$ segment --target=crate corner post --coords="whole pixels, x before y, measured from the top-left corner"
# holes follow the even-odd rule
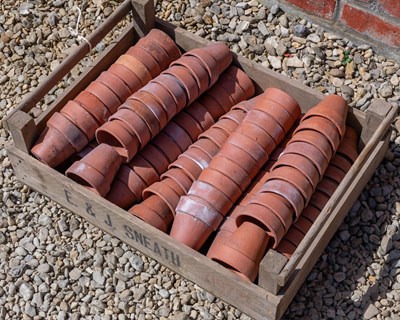
[[[278,276],[279,274],[286,264],[288,260],[285,256],[270,248],[262,260],[260,264],[259,271],[259,276],[258,285],[263,288],[275,295],[280,291],[281,286],[278,282]]]
[[[34,142],[37,137],[38,133],[36,125],[33,117],[23,111],[16,109],[5,121],[6,127],[12,136],[14,145],[19,149],[25,152],[25,153],[29,153],[30,149]]]
[[[134,27],[137,33],[140,37],[144,37],[150,30],[154,28],[155,24],[155,7],[154,0],[131,0],[132,8],[132,14]]]

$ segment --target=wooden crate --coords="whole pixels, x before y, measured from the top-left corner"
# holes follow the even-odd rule
[[[29,154],[29,150],[52,114],[62,108],[68,100],[72,99],[103,71],[152,27],[158,28],[169,34],[184,51],[206,45],[207,41],[188,32],[155,18],[153,0],[126,0],[88,39],[93,47],[121,20],[129,14],[133,15],[133,21],[96,61],[93,66],[89,68],[48,108],[35,120],[28,113],[68,72],[76,64],[88,53],[89,47],[85,42],[71,55],[42,83],[33,91],[7,119],[6,124],[14,139],[14,145],[7,150],[17,176],[22,182],[57,202],[88,221],[207,290],[255,319],[280,319],[308,274],[378,165],[381,161],[388,147],[390,125],[398,110],[381,100],[375,100],[366,113],[353,109],[349,110],[348,123],[360,133],[360,155],[290,260],[272,250],[267,253],[260,266],[258,285],[246,282],[223,267],[195,251],[183,245],[104,199],[95,195],[62,174],[38,161]],[[285,91],[297,100],[304,112],[321,100],[322,94],[282,75],[274,72],[240,56],[235,56],[234,63],[245,71],[252,79],[256,85],[258,93],[269,87],[276,87]]]

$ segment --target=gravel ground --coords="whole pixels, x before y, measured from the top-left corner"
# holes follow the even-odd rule
[[[245,315],[114,238],[93,227],[48,199],[18,182],[14,175],[4,147],[10,143],[10,136],[0,123],[0,209],[0,319],[249,319]],[[351,105],[364,110],[368,108],[372,98],[381,97],[392,103],[399,103],[399,64],[375,54],[367,45],[360,46],[306,21],[286,16],[277,5],[267,9],[254,0],[244,2],[200,0],[174,0],[157,2],[158,16],[208,39],[227,41],[233,50],[324,93],[338,93],[349,99]],[[284,319],[400,319],[400,207],[399,200],[400,146],[400,122],[394,122],[390,148],[385,159],[324,252],[285,314]],[[78,12],[74,5],[81,6],[83,14],[79,29],[82,36],[88,35],[116,6],[118,2],[97,0],[80,3],[65,0],[28,2],[5,0],[0,5],[0,121],[21,101],[26,93],[31,90],[53,70],[79,41],[75,32]],[[96,47],[92,54],[70,73],[32,112],[36,116],[80,73],[120,30],[114,30],[113,34]]]

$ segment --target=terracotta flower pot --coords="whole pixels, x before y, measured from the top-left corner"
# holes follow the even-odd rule
[[[206,202],[199,198],[196,198],[192,196],[182,196],[176,210],[177,213],[171,228],[170,236],[182,243],[196,250],[199,250],[211,233],[216,230],[223,219],[223,216],[221,215]]]
[[[327,159],[321,151],[313,145],[305,142],[298,142],[294,141],[296,142],[291,142],[287,145],[282,154],[292,154],[301,155],[309,159],[318,169],[320,176],[322,176],[327,167],[329,159]]]
[[[245,150],[253,157],[256,162],[262,165],[268,160],[268,155],[267,151],[263,149],[263,147],[259,145],[256,141],[251,138],[236,131],[230,135],[228,140],[227,141],[230,145],[241,148],[241,149]]]
[[[258,272],[258,267],[267,247],[269,241],[269,237],[265,231],[257,225],[250,222],[244,222],[241,226],[230,235],[221,245],[216,248],[212,252],[208,252],[207,256],[213,260],[220,263],[226,267],[230,268],[240,273],[252,282],[256,279]]]
[[[329,201],[330,197],[330,196],[323,192],[317,189],[312,196],[309,202],[309,206],[311,205],[315,207],[319,210],[322,211],[328,201]]]
[[[128,68],[123,65],[119,64],[112,64],[108,70],[108,71],[119,77],[128,87],[132,93],[136,92],[138,90],[142,87],[142,84],[140,80],[135,73],[134,73]]]
[[[332,159],[329,165],[331,166],[331,165],[337,168],[341,169],[345,172],[348,172],[350,169],[352,165],[352,162],[346,157],[344,157],[338,153],[337,153]]]
[[[86,146],[83,149],[72,156],[70,158],[71,163],[78,161],[88,154],[91,151],[98,146],[98,144],[96,140],[94,139]]]
[[[255,88],[253,83],[251,79],[247,76],[247,74],[240,69],[232,65],[231,65],[223,73],[235,81],[241,88],[245,94],[246,98],[244,100],[249,99],[254,96],[255,92]]]
[[[126,162],[129,162],[136,154],[139,149],[139,142],[135,135],[133,135],[123,126],[119,120],[115,119],[115,120],[107,122],[100,127],[96,132],[96,140],[101,144],[107,144],[114,147],[117,152],[124,158]]]
[[[180,149],[173,139],[172,139],[166,134],[162,132],[160,132],[152,141],[151,143],[159,149],[166,157],[170,163],[171,163],[176,160],[181,153]]]
[[[206,153],[200,149],[192,148],[190,148],[179,156],[184,157],[186,157],[192,160],[203,170],[208,166],[212,158]]]
[[[137,101],[142,104],[146,106],[151,113],[146,112],[146,115],[143,114],[143,118],[151,116],[157,120],[158,126],[157,125],[158,131],[152,131],[154,136],[168,123],[168,117],[166,112],[153,96],[148,93],[144,91],[138,91],[135,96],[131,96],[128,100],[128,102],[132,102],[137,103],[135,102]],[[136,103],[135,105],[136,110],[137,108]],[[152,123],[149,125],[153,125],[153,121]]]
[[[219,152],[220,148],[212,141],[206,138],[200,138],[202,139],[198,139],[190,148],[199,149],[202,151],[211,159]]]
[[[209,94],[209,91],[213,89],[213,87],[211,87],[208,91],[199,97],[199,98],[196,102],[202,105],[211,115],[215,121],[221,117],[222,115],[226,113],[225,109],[224,108],[216,98]]]
[[[256,124],[246,120],[237,128],[236,132],[240,133],[256,140],[258,144],[264,148],[264,150],[266,150],[268,154],[271,154],[275,148],[276,144],[276,143],[273,139],[268,132],[261,127]]]
[[[176,144],[180,147],[182,153],[183,152],[192,144],[192,141],[190,135],[180,126],[173,121],[172,121],[167,124],[167,125],[163,130],[163,132],[167,134],[170,138],[174,140]]]
[[[279,89],[275,88],[268,88],[265,92],[265,97],[269,100],[273,101],[279,104],[286,109],[291,116],[294,124],[301,115],[301,110],[297,101],[290,96],[290,95]]]
[[[325,172],[324,177],[330,178],[330,179],[334,181],[339,185],[347,173],[342,170],[331,165],[330,164]]]
[[[169,55],[171,61],[173,61],[177,59],[181,56],[181,53],[178,47],[172,39],[165,33],[158,29],[151,29],[149,33],[147,34],[146,38],[149,38],[149,40],[153,41],[160,45],[168,54],[168,57]]]
[[[128,212],[156,228],[164,232],[167,232],[168,226],[168,220],[172,220],[173,216],[169,219],[167,218],[167,214],[165,214],[165,217],[160,215],[159,212],[164,209],[164,210],[168,210],[168,208],[164,202],[157,196],[153,196],[146,200],[148,201],[143,201],[143,202],[134,206],[128,210]],[[158,208],[158,210],[148,207],[151,206]]]
[[[160,85],[164,87],[171,95],[175,101],[177,113],[181,110],[188,104],[188,100],[187,95],[184,88],[183,88],[175,77],[166,73],[163,73],[153,80],[152,79],[152,83],[155,83]]]
[[[176,115],[172,121],[174,122],[186,131],[186,133],[190,136],[192,143],[196,141],[198,139],[199,135],[203,133],[203,131],[200,125],[196,122],[197,121],[184,111],[183,111]]]
[[[246,94],[240,85],[233,79],[224,73],[222,73],[218,82],[217,83],[221,85],[224,89],[230,96],[233,100],[235,105],[246,99]]]
[[[203,169],[199,164],[190,158],[182,156],[180,156],[180,157],[170,165],[169,169],[173,168],[177,168],[181,170],[190,178],[192,182],[197,180],[198,177],[201,173]]]
[[[336,127],[341,137],[343,137],[346,129],[346,121],[348,110],[348,106],[346,100],[341,97],[337,95],[330,95],[325,97],[321,102],[314,107],[309,110],[303,118],[302,121],[315,116],[323,117],[327,119],[333,123]]]
[[[219,120],[213,127],[216,128],[223,130],[228,136],[234,131],[238,128],[238,122],[234,120],[227,118],[228,117],[222,118],[222,116]]]
[[[103,197],[108,193],[111,183],[115,176],[122,162],[122,160],[118,153],[110,146],[105,144],[101,144],[79,161],[74,163],[66,172],[66,175],[71,179]]]
[[[236,202],[239,198],[241,196],[242,192],[239,186],[234,182],[232,178],[227,176],[223,173],[212,168],[210,164],[207,168],[203,170],[198,179],[198,180],[206,182],[214,186],[226,195],[230,199],[232,203]],[[223,213],[226,214],[227,212]]]
[[[106,199],[122,208],[126,209],[130,207],[135,203],[141,201],[142,197],[142,192],[147,186],[146,182],[139,176],[137,172],[126,164],[123,164],[120,168],[111,186],[110,190],[106,196]],[[139,174],[144,174],[138,170]]]
[[[150,130],[145,121],[141,118],[139,114],[127,108],[121,108],[117,113],[110,117],[110,122],[117,120],[121,122],[120,124],[133,135],[135,135],[139,141],[140,149],[144,147],[147,142],[151,140],[151,134]]]
[[[271,238],[269,243],[274,249],[283,237],[285,233],[285,229],[280,219],[270,210],[268,208],[258,204],[250,203],[244,208],[236,218],[236,223],[239,228],[243,223],[248,221],[256,223],[264,229]]]
[[[150,70],[146,68],[146,67],[142,62],[130,55],[124,54],[123,54],[116,60],[115,64],[120,64],[128,68],[138,77],[141,82],[142,86],[145,86],[148,82],[152,80],[152,78]],[[154,72],[154,70],[151,71]]]
[[[228,173],[230,178],[235,184],[239,186],[242,192],[247,188],[251,181],[251,178],[246,170],[246,169],[251,172],[247,166],[238,164],[235,161],[223,156],[223,155],[218,154],[213,158],[212,165],[212,169],[218,171],[222,173]]]
[[[228,212],[233,205],[233,203],[228,196],[227,196],[215,186],[201,180],[197,180],[193,182],[188,194],[194,196],[199,197],[199,198],[207,194],[207,201],[216,211],[221,212]]]
[[[159,180],[159,176],[158,172],[154,169],[150,162],[148,161],[140,155],[136,155],[127,165],[140,177],[147,187]]]
[[[209,140],[216,144],[220,149],[228,138],[228,135],[225,130],[220,129],[213,126],[205,132],[200,135],[199,135],[198,139],[204,138]]]
[[[105,105],[108,110],[110,114],[114,114],[122,102],[114,92],[105,85],[98,81],[93,81],[85,90],[93,95],[97,98]]]
[[[291,243],[295,246],[298,247],[301,241],[304,237],[304,234],[302,233],[298,230],[294,228],[290,228],[286,235],[285,234],[285,239]]]
[[[338,187],[338,183],[333,180],[328,178],[324,176],[324,177],[318,185],[316,189],[324,193],[330,197],[331,197],[337,188]]]
[[[343,138],[342,142],[339,146],[337,152],[337,154],[345,157],[353,163],[354,163],[358,156],[357,147],[357,140],[353,140],[349,138],[346,137],[346,134],[344,138]]]
[[[191,74],[188,69],[184,67],[175,65],[175,66],[168,68],[165,72],[164,70],[164,74],[168,74],[174,77],[178,80],[180,85],[185,89],[186,94],[188,98],[188,104],[190,104],[196,99],[197,99],[200,94],[200,91],[198,87],[195,79]]]
[[[228,119],[234,122],[238,125],[240,125],[244,119],[246,115],[246,112],[244,112],[241,110],[230,110],[230,111],[221,116],[219,120]],[[233,132],[234,130],[230,131]]]
[[[313,223],[309,220],[303,216],[303,212],[302,214],[299,218],[293,225],[292,227],[294,227],[305,235],[306,235],[308,231],[312,226]]]
[[[47,123],[47,128],[42,133],[35,145],[31,150],[32,154],[41,161],[52,167],[56,167],[73,154],[83,149],[89,142],[85,134],[72,122],[60,113],[54,113]]]
[[[283,180],[292,184],[296,189],[300,191],[303,196],[306,203],[311,196],[313,192],[313,188],[311,184],[305,176],[298,170],[292,167],[287,166],[283,166],[274,169],[270,174],[269,179]]]
[[[140,155],[149,162],[159,175],[163,174],[168,168],[169,164],[170,164],[168,160],[164,154],[161,151],[151,144],[148,144],[145,148],[141,150]]]
[[[213,57],[218,57],[219,61],[218,59],[217,69],[220,75],[231,63],[232,61],[232,54],[229,48],[225,43],[221,42],[215,42],[210,44],[209,44],[205,47],[202,48],[203,51],[207,51]]]
[[[319,215],[321,211],[315,207],[316,206],[310,204],[312,200],[311,199],[309,205],[305,208],[301,214],[301,218],[302,217],[310,221],[310,222],[314,222],[317,218]]]
[[[116,94],[121,102],[125,101],[132,93],[128,86],[117,76],[112,73],[108,71],[103,71],[100,75],[96,80],[107,86],[110,89]]]
[[[285,132],[283,128],[277,122],[274,118],[267,113],[253,108],[246,116],[246,121],[256,124],[269,134],[275,142],[275,146],[281,142],[285,136]]]
[[[307,178],[309,183],[311,183],[314,190],[320,180],[318,168],[314,165],[312,161],[305,157],[301,155],[295,154],[283,154],[276,163],[272,166],[271,171],[282,166],[287,166],[292,167],[298,170]]]
[[[181,190],[178,194],[182,195],[186,195],[191,187],[193,182],[192,181],[184,172],[184,171],[177,168],[172,168],[167,171],[161,176],[161,179],[169,178],[175,181],[179,186]]]
[[[318,116],[314,116],[304,120],[302,120],[300,124],[294,132],[294,135],[302,130],[313,130],[319,132],[324,135],[325,138],[330,142],[333,153],[336,151],[339,145],[340,141],[340,137],[339,132],[336,128],[330,121],[323,117]]]
[[[143,194],[143,198],[146,199],[153,194],[157,195],[159,197],[168,205],[170,212],[172,212],[175,216],[175,210],[178,204],[180,197],[171,186],[167,184],[165,180],[163,181],[156,182],[144,190]]]
[[[277,194],[266,192],[257,192],[254,196],[250,196],[247,204],[243,202],[243,205],[251,204],[255,204],[260,205],[269,209],[273,214],[279,218],[284,228],[286,233],[290,227],[295,219],[293,209],[289,202],[281,196]]]
[[[198,63],[197,59],[190,56],[185,56],[184,54],[184,56],[172,63],[170,66],[182,66],[189,70],[191,74],[195,79],[200,92],[204,92],[205,91],[209,88],[210,84],[210,79],[209,74],[207,70],[203,65]]]
[[[81,92],[75,97],[74,101],[78,103],[84,108],[94,117],[95,117],[99,125],[103,124],[104,123],[108,120],[111,115],[111,114],[101,100],[100,101],[97,97],[85,90]]]
[[[138,91],[143,91],[155,98],[158,104],[162,106],[167,116],[167,121],[169,121],[175,116],[178,111],[177,109],[177,105],[172,95],[165,87],[158,83],[151,81],[143,88]]]
[[[327,159],[331,159],[333,154],[331,145],[329,141],[324,135],[319,132],[312,130],[303,130],[296,133],[296,134],[291,137],[290,142],[305,142],[311,144],[322,152]]]
[[[228,112],[230,109],[235,103],[233,99],[224,88],[217,83],[211,87],[207,92],[207,95],[211,96],[218,104],[220,106],[224,109],[224,113]]]
[[[127,168],[124,163],[120,168],[110,187],[110,190],[105,197],[109,201],[118,206],[124,209],[127,209],[132,206],[133,203],[140,202],[141,196],[138,198],[136,194],[131,191],[129,187],[126,183],[128,179],[120,180],[120,172],[125,170]]]
[[[125,53],[132,56],[144,64],[146,68],[150,71],[152,78],[154,78],[159,75],[162,71],[160,65],[159,65],[157,60],[147,51],[143,48],[135,45],[128,49],[129,50]]]
[[[260,190],[259,192],[269,192],[277,194],[285,198],[292,206],[296,214],[297,219],[298,218],[305,206],[304,198],[301,192],[295,187],[290,183],[282,180],[278,180],[274,179],[275,180],[268,180]]]
[[[202,105],[195,101],[189,106],[185,109],[185,112],[191,116],[200,126],[203,132],[210,128],[211,126],[215,124],[215,122],[212,116],[207,109],[202,106]]]
[[[290,259],[292,255],[295,251],[296,250],[296,246],[291,243],[284,238],[279,244],[277,248],[276,247],[276,251],[282,254],[287,258]]]
[[[60,113],[67,118],[77,126],[86,136],[88,140],[92,140],[94,138],[96,129],[100,126],[99,125],[94,116],[93,116],[84,108],[78,103],[70,99],[60,112]]]

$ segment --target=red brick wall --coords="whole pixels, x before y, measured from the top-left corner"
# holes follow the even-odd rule
[[[398,47],[400,44],[400,0],[282,0],[279,2],[285,2],[295,6],[307,14],[310,14],[326,20],[332,25],[337,25],[354,30],[360,34],[393,47]]]

